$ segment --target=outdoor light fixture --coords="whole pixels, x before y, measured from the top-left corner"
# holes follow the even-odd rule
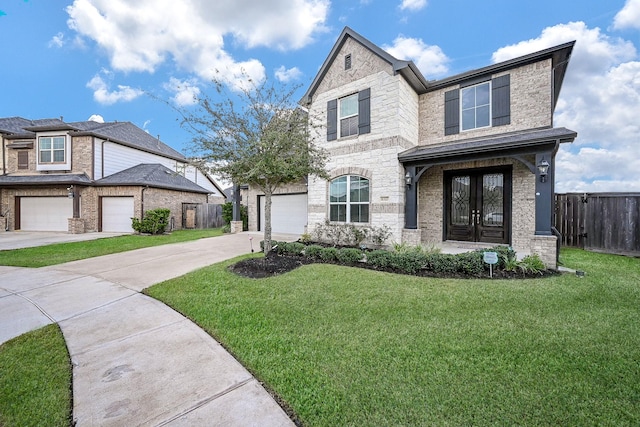
[[[68,198],[73,199],[74,197],[74,188],[72,184],[70,187],[67,187],[68,194]]]
[[[541,182],[546,182],[546,180],[548,173],[549,163],[543,158],[539,164],[537,166],[539,171],[540,179]]]
[[[407,171],[405,175],[405,182],[407,186],[411,185],[412,181],[412,177],[409,171]]]

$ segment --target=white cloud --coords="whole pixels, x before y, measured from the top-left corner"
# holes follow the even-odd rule
[[[402,36],[398,36],[394,41],[392,46],[384,45],[381,47],[395,57],[402,60],[412,60],[424,75],[432,77],[444,75],[448,70],[448,65],[449,59],[438,46],[430,45],[425,44],[421,39],[409,38]]]
[[[138,97],[143,94],[142,90],[129,87],[130,86],[118,85],[117,90],[111,91],[109,90],[109,86],[99,74],[96,74],[87,84],[86,86],[94,91],[94,100],[103,105],[111,105],[118,102],[125,101],[130,101]]]
[[[640,0],[627,0],[623,9],[618,12],[614,18],[614,22],[613,27],[616,29],[620,29],[631,28],[640,29]]]
[[[310,43],[315,33],[325,31],[324,25],[329,10],[330,0],[237,0],[233,2],[223,1],[193,0],[186,2],[170,0],[75,0],[66,10],[69,15],[68,26],[84,37],[91,39],[107,52],[113,69],[119,71],[153,72],[170,58],[182,69],[206,79],[216,76],[226,78],[228,83],[235,83],[236,76],[244,74],[255,81],[261,81],[265,75],[264,66],[256,59],[240,61],[232,57],[225,46],[225,38],[231,38],[247,48],[262,46],[283,50],[298,49]]]
[[[401,10],[405,10],[416,11],[423,9],[427,4],[427,0],[402,0],[400,7]]]
[[[302,75],[301,70],[296,67],[291,68],[287,70],[284,66],[281,66],[275,71],[275,75],[278,80],[285,83],[292,81],[298,80]]]
[[[563,144],[559,150],[556,179],[558,191],[627,191],[640,187],[640,162],[637,155],[640,130],[640,122],[636,116],[640,108],[640,64],[637,60],[637,50],[631,42],[606,35],[598,28],[589,29],[583,22],[573,22],[543,29],[540,37],[496,50],[492,59],[497,62],[557,45],[572,40],[576,41],[554,117],[554,125],[566,127],[578,132],[578,137],[573,145]]]
[[[55,36],[54,35],[47,45],[50,47],[55,47],[59,48],[65,45],[64,35],[62,32],[58,32]]]
[[[97,114],[92,114],[88,119],[88,121],[91,121],[99,123],[103,123],[105,122],[103,117],[102,116]]]
[[[197,103],[201,91],[194,79],[185,80],[183,81],[173,77],[171,77],[169,82],[164,84],[164,88],[170,92],[174,93],[173,100],[176,105],[181,106],[193,105]]]

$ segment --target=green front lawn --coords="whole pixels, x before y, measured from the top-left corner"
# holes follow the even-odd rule
[[[50,325],[8,341],[0,346],[0,426],[12,427],[43,426],[71,426],[71,396],[71,367],[67,350],[62,334],[57,325]]]
[[[165,302],[189,316],[225,345],[241,362],[293,409],[306,426],[347,425],[369,426],[390,425],[640,425],[640,259],[563,249],[561,259],[566,266],[587,271],[584,278],[568,275],[532,280],[450,280],[419,278],[330,265],[310,265],[278,277],[256,280],[239,278],[225,268],[238,259],[208,267],[148,289],[146,293]],[[68,425],[71,405],[70,387],[71,375],[66,348],[56,327],[50,326],[0,346],[0,425]],[[43,395],[56,397],[40,404]]]
[[[37,247],[0,251],[0,265],[9,266],[32,267],[40,267],[54,265],[77,260],[100,256],[154,246],[183,242],[222,235],[222,228],[215,229],[195,230],[177,230],[165,235],[129,235],[77,242],[63,243]]]
[[[568,275],[532,280],[452,280],[419,278],[330,265],[309,265],[279,277],[256,280],[237,277],[226,270],[231,260],[149,288],[147,293],[187,315],[225,345],[253,373],[284,400],[307,426],[353,425],[640,425],[640,260],[564,248],[561,259],[565,265],[587,271],[584,278]]]

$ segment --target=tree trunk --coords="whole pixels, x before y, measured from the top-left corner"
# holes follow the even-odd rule
[[[272,192],[271,188],[265,188],[265,210],[264,239],[264,252],[265,256],[271,251],[272,247],[271,239],[272,231],[271,218],[272,196]]]

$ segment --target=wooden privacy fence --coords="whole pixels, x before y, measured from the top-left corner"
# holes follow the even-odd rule
[[[555,227],[561,235],[561,244],[565,246],[571,246],[593,251],[636,256],[640,256],[640,193],[569,193],[555,195]]]
[[[192,204],[184,203],[182,207],[183,212],[182,219],[182,227],[185,229],[200,229],[221,227],[224,225],[224,221],[222,217],[222,205],[218,204]]]

